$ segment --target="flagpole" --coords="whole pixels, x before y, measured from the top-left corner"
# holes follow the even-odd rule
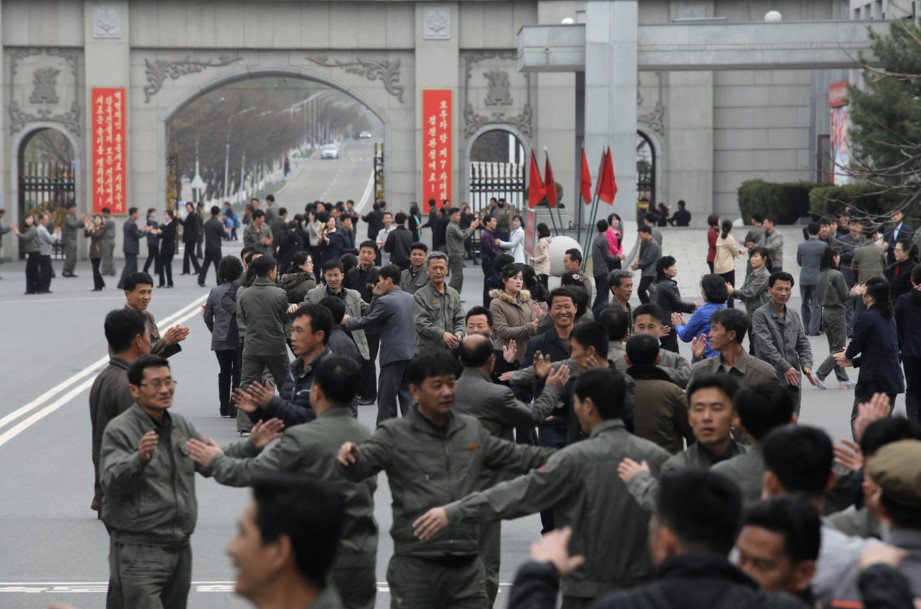
[[[607,165],[605,162],[605,154],[609,154],[610,148],[608,148],[608,152],[602,155],[600,171],[599,172],[599,179],[593,199],[592,209],[590,215],[590,221],[587,227],[587,232],[585,244],[583,246],[583,266],[586,262],[588,257],[586,253],[590,251],[590,245],[592,238],[592,230],[594,226],[600,200],[600,191],[606,172]]]

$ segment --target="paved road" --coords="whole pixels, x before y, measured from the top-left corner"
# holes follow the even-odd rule
[[[345,140],[340,145],[340,158],[335,160],[323,160],[317,155],[295,168],[294,178],[277,195],[277,204],[288,208],[290,216],[303,211],[306,203],[317,200],[336,201],[354,200],[357,209],[364,199],[369,210],[373,199],[373,140]]]
[[[3,348],[0,384],[4,392],[0,405],[0,542],[0,609],[38,609],[57,599],[85,608],[102,606],[107,576],[108,535],[89,507],[92,491],[87,393],[95,370],[106,354],[101,322],[106,312],[123,305],[122,295],[113,290],[92,295],[89,262],[81,262],[77,269],[78,279],[55,279],[51,296],[24,296],[24,264],[17,262],[0,266],[0,338]],[[233,423],[219,417],[215,398],[217,362],[209,351],[209,335],[196,310],[207,294],[190,277],[178,277],[175,290],[155,290],[151,311],[161,321],[171,318],[193,329],[181,352],[172,359],[174,377],[179,381],[174,409],[190,419],[200,432],[223,444],[236,441]],[[231,566],[222,550],[234,530],[234,523],[248,499],[247,490],[223,488],[210,480],[200,479],[197,486],[200,505],[199,523],[193,539],[194,563],[191,607],[204,609],[246,606],[230,593]],[[845,435],[852,394],[832,389],[823,393],[809,386],[804,393],[802,421],[824,427],[837,438]],[[704,231],[665,230],[665,250],[679,258],[683,293],[694,297],[696,280],[703,273]],[[541,528],[535,516],[504,524],[502,582],[508,582]],[[392,547],[387,531],[390,525],[390,498],[385,476],[381,476],[375,509],[382,531],[377,573],[382,583]],[[468,266],[463,297],[470,307],[481,294],[481,269]],[[817,361],[828,353],[824,338],[810,338]],[[374,425],[375,407],[361,407],[360,419],[369,426]],[[379,591],[377,607],[390,606],[385,583]],[[795,243],[795,231],[786,231],[788,243]],[[61,262],[54,263],[60,274]]]

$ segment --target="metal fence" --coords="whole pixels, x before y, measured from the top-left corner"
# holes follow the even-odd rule
[[[75,175],[74,168],[71,164],[60,162],[27,162],[21,169],[19,180],[19,189],[20,205],[23,213],[40,206],[51,207],[55,206],[66,207],[68,203],[75,201]]]
[[[477,212],[487,207],[491,197],[504,198],[510,204],[519,209],[523,208],[525,197],[525,168],[523,164],[484,162],[470,162],[469,167],[470,206],[473,211]]]

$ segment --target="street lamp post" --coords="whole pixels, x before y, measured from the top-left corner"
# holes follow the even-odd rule
[[[255,107],[250,107],[230,115],[227,119],[225,153],[225,168],[224,191],[224,199],[226,200],[229,195],[229,164],[230,142],[230,128],[232,119],[236,117],[256,109]]]

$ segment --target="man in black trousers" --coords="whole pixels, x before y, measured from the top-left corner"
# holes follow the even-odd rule
[[[205,246],[204,257],[199,275],[198,282],[199,286],[205,287],[205,281],[209,267],[213,261],[214,264],[216,281],[217,284],[219,280],[218,275],[218,265],[222,256],[221,247],[224,236],[224,229],[223,224],[220,219],[220,209],[217,205],[210,208],[211,218],[204,225],[204,236]]]
[[[202,228],[200,216],[195,211],[193,204],[190,202],[185,204],[187,213],[185,220],[176,218],[183,227],[183,237],[184,249],[182,275],[190,275],[190,263],[196,274],[199,274],[201,269],[195,254],[195,249],[198,239],[198,235]]]

